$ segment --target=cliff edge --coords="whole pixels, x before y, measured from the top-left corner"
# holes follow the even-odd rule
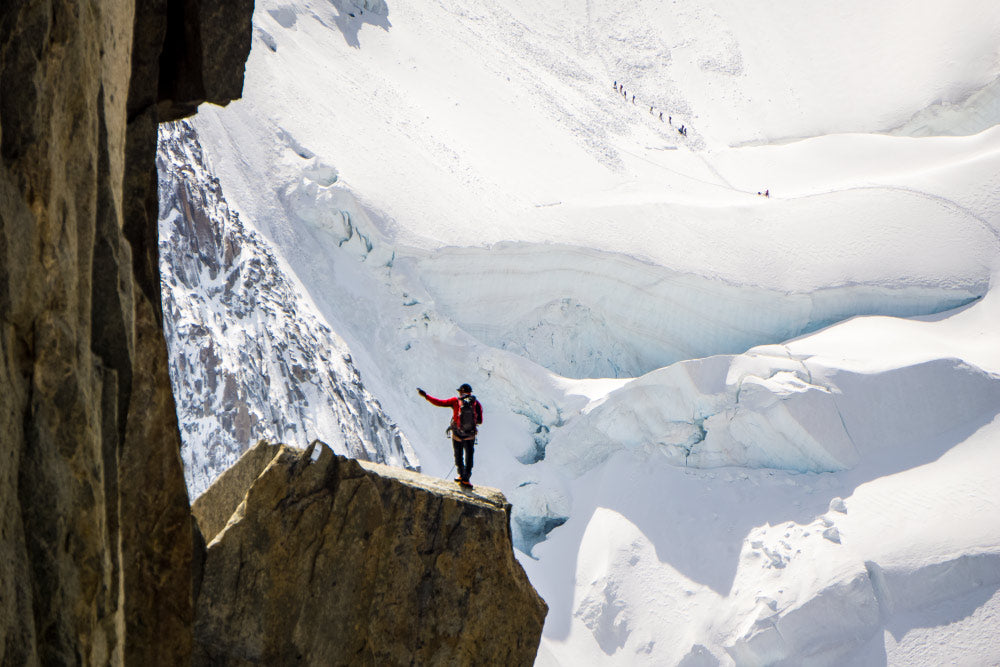
[[[499,491],[480,486],[470,490],[414,472],[338,456],[319,441],[302,450],[260,442],[196,501],[192,509],[208,543],[196,606],[195,664],[322,664],[337,665],[430,664],[529,665],[534,661],[547,609],[513,555],[509,529],[510,505]]]

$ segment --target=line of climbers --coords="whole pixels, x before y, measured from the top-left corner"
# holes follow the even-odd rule
[[[628,102],[628,93],[623,84],[619,85],[616,79],[613,84],[613,89],[622,94],[623,98]],[[687,130],[686,126],[682,124],[677,130],[682,136],[687,137]],[[658,114],[660,122],[664,120],[664,114],[661,110]],[[668,114],[667,119],[668,124],[672,127],[672,116]],[[656,113],[652,104],[649,109],[649,112],[652,116]],[[631,101],[634,105],[636,102],[636,98],[635,94],[632,94]]]
[[[616,79],[613,83],[614,90],[622,94],[623,98],[628,100],[628,93],[623,84],[619,84]],[[687,138],[688,128],[682,123],[677,129],[678,133]],[[769,189],[762,192],[759,191],[755,194],[768,198],[770,197]],[[649,113],[652,115],[656,113],[653,104],[649,108]],[[673,127],[672,116],[668,115],[667,120],[668,124]],[[658,112],[660,121],[663,122],[663,111]],[[636,98],[634,93],[631,97],[632,104],[635,104]]]

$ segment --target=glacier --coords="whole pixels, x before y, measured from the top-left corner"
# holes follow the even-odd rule
[[[718,0],[563,3],[556,0],[508,0],[470,5],[261,0],[243,99],[224,109],[207,107],[165,147],[163,210],[165,318],[179,323],[169,333],[187,462],[198,485],[218,473],[246,435],[304,443],[320,434],[347,452],[444,476],[452,463],[442,415],[416,396],[417,385],[441,395],[468,380],[486,408],[473,481],[501,488],[513,504],[511,527],[519,559],[550,608],[537,665],[979,664],[1000,661],[997,489],[1000,395],[998,276],[1000,257],[1000,136],[995,108],[1000,8],[981,0],[915,7],[900,0],[808,8],[779,0],[749,9]],[[625,101],[611,84],[623,83],[639,102]],[[185,192],[176,183],[193,174],[198,185]]]

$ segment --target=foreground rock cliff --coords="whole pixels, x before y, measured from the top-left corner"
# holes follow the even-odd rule
[[[0,664],[186,664],[191,654],[193,533],[179,454],[180,444],[162,331],[157,254],[156,128],[159,122],[189,115],[203,100],[224,103],[241,95],[244,63],[250,47],[252,0],[152,0],[4,2],[0,9],[0,462]]]
[[[304,450],[259,443],[194,503],[193,511],[208,544],[196,607],[195,664],[453,665],[530,665],[535,657],[547,608],[513,556],[509,530],[510,506],[501,493],[481,486],[472,491],[416,473],[341,457],[319,442]]]

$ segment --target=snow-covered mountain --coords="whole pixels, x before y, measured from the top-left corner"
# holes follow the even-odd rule
[[[443,414],[418,397],[416,386],[439,396],[468,380],[487,409],[472,480],[503,489],[513,504],[513,532],[523,566],[550,607],[538,665],[989,664],[1000,662],[1000,491],[993,478],[1000,461],[1000,52],[1000,5],[982,0],[822,4],[772,0],[751,6],[719,0],[636,1],[494,0],[476,3],[260,0],[243,99],[223,109],[202,108],[190,129],[174,125],[161,148],[164,181],[198,183],[163,206],[164,256],[187,253],[181,269],[165,270],[165,305],[175,365],[187,457],[200,463],[204,481],[223,468],[214,446],[246,420],[226,411],[225,379],[198,384],[198,355],[226,360],[225,372],[250,388],[257,422],[299,425],[273,435],[300,445],[313,437],[351,438],[313,424],[398,424],[399,431],[342,427],[368,444],[358,450],[445,477],[452,462]],[[363,398],[344,417],[333,392],[293,389],[295,373],[329,374],[331,364]],[[226,230],[237,229],[242,251],[226,261]],[[255,342],[243,361],[234,349],[239,340]],[[217,258],[191,264],[204,244]]]
[[[183,441],[182,452],[189,489],[196,496],[258,439],[299,442],[320,438],[340,453],[361,459],[419,469],[416,456],[406,439],[364,385],[343,341],[325,324],[264,239],[231,211],[198,143],[196,132],[185,120],[160,126],[158,145],[161,274],[165,332],[168,341],[171,373]]]

